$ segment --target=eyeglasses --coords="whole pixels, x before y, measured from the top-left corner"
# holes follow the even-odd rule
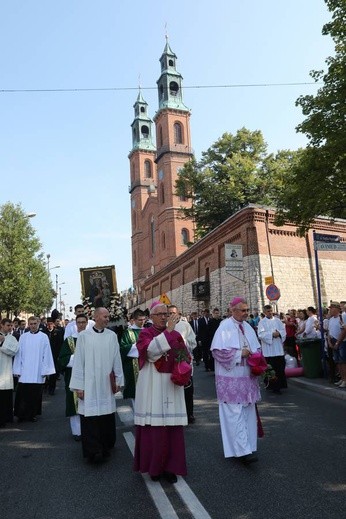
[[[157,313],[151,314],[154,316],[163,317],[167,317],[168,315],[168,313],[167,312],[163,312],[161,313]]]

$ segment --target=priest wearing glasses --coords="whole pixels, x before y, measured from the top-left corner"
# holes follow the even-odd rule
[[[151,327],[142,329],[136,343],[139,354],[139,373],[136,390],[135,413],[136,437],[134,463],[134,470],[144,473],[149,473],[153,481],[164,479],[170,483],[175,483],[178,475],[186,475],[187,471],[186,466],[184,437],[183,426],[187,425],[187,418],[184,395],[184,386],[173,383],[171,378],[177,354],[189,356],[184,340],[175,328],[181,317],[177,314],[168,314],[167,306],[157,301],[152,304],[150,311],[150,317],[153,323]]]
[[[215,333],[211,347],[212,353],[215,360],[215,373],[217,397],[219,405],[219,413],[224,453],[225,458],[233,457],[245,464],[253,463],[258,460],[256,453],[257,449],[257,429],[256,402],[260,400],[260,393],[258,381],[258,377],[251,375],[250,369],[246,359],[252,354],[261,349],[255,331],[246,321],[249,311],[247,303],[242,297],[235,297],[230,303],[231,317],[223,320]]]

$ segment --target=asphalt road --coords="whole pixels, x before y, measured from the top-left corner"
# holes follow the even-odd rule
[[[346,497],[346,401],[334,399],[291,385],[284,395],[273,395],[263,391],[263,400],[259,407],[265,431],[265,437],[259,441],[259,463],[246,467],[223,457],[214,386],[214,377],[200,366],[195,368],[195,424],[186,428],[186,445],[188,465],[188,477],[179,479],[177,485],[154,483],[132,471],[132,454],[130,450],[134,429],[129,419],[128,401],[118,400],[119,414],[117,418],[117,444],[111,459],[104,464],[92,465],[83,460],[80,445],[71,438],[68,421],[64,416],[64,388],[61,379],[55,396],[44,396],[43,414],[37,423],[14,424],[0,430],[0,464],[2,480],[0,487],[0,519],[131,519],[140,518],[221,519],[290,519],[294,518],[315,519],[340,519],[344,517]],[[149,491],[153,491],[159,510],[154,504]]]

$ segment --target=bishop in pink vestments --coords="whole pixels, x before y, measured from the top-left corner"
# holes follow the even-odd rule
[[[235,298],[230,304],[232,316],[222,321],[214,336],[211,347],[212,353],[215,360],[215,374],[217,397],[219,405],[219,413],[224,453],[225,457],[234,457],[247,464],[258,460],[255,453],[257,449],[257,421],[255,404],[260,398],[258,378],[250,373],[250,368],[246,361],[247,357],[261,348],[253,328],[246,321],[248,310],[246,301],[241,298]]]
[[[134,461],[134,470],[144,473],[148,473],[154,481],[163,478],[172,483],[177,482],[177,475],[187,475],[183,426],[187,424],[187,418],[184,395],[184,388],[173,383],[171,377],[177,351],[180,350],[188,354],[183,338],[174,328],[180,315],[173,315],[168,318],[167,305],[153,303],[151,311],[153,326],[141,330],[136,344],[139,354],[139,374],[136,389],[135,412],[136,437]]]

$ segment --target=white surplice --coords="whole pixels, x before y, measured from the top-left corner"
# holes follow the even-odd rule
[[[78,399],[78,413],[87,416],[96,416],[107,415],[115,412],[116,408],[115,398],[111,390],[110,373],[114,371],[117,386],[123,386],[124,382],[122,365],[117,337],[113,331],[106,329],[101,333],[96,332],[92,329],[80,332],[77,341],[70,383],[70,388],[72,391],[79,390],[84,390],[84,400]]]
[[[135,412],[135,424],[142,426],[148,425],[155,426],[168,426],[187,425],[187,421],[186,408],[184,394],[184,388],[175,384],[171,381],[171,373],[162,373],[158,372],[154,363],[166,352],[168,352],[171,348],[164,334],[163,332],[153,338],[148,347],[147,352],[148,361],[142,368],[139,373],[136,389]]]
[[[265,357],[272,357],[285,355],[284,354],[283,344],[286,338],[286,331],[284,323],[282,323],[280,319],[274,317],[270,319],[266,317],[261,319],[258,325],[258,331],[257,329],[258,336],[261,342],[262,352]],[[273,337],[273,332],[279,331],[280,336],[276,338]]]
[[[19,349],[15,357],[13,365],[13,374],[19,376],[18,383],[30,383],[43,384],[46,376],[56,373],[55,372],[54,362],[48,337],[45,333],[39,331],[35,333],[28,332],[21,335],[19,342]]]
[[[19,344],[15,337],[14,338],[11,334],[7,334],[0,348],[0,390],[4,390],[13,389],[12,359],[16,354],[19,348]]]
[[[215,361],[215,377],[219,409],[219,414],[224,454],[225,458],[232,457],[241,457],[257,451],[257,423],[255,403],[260,400],[260,394],[258,382],[258,377],[252,376],[246,360],[241,357],[241,348],[247,348],[253,353],[257,352],[260,347],[255,331],[247,322],[239,322],[231,317],[222,321],[215,334],[212,343],[211,348]]]

